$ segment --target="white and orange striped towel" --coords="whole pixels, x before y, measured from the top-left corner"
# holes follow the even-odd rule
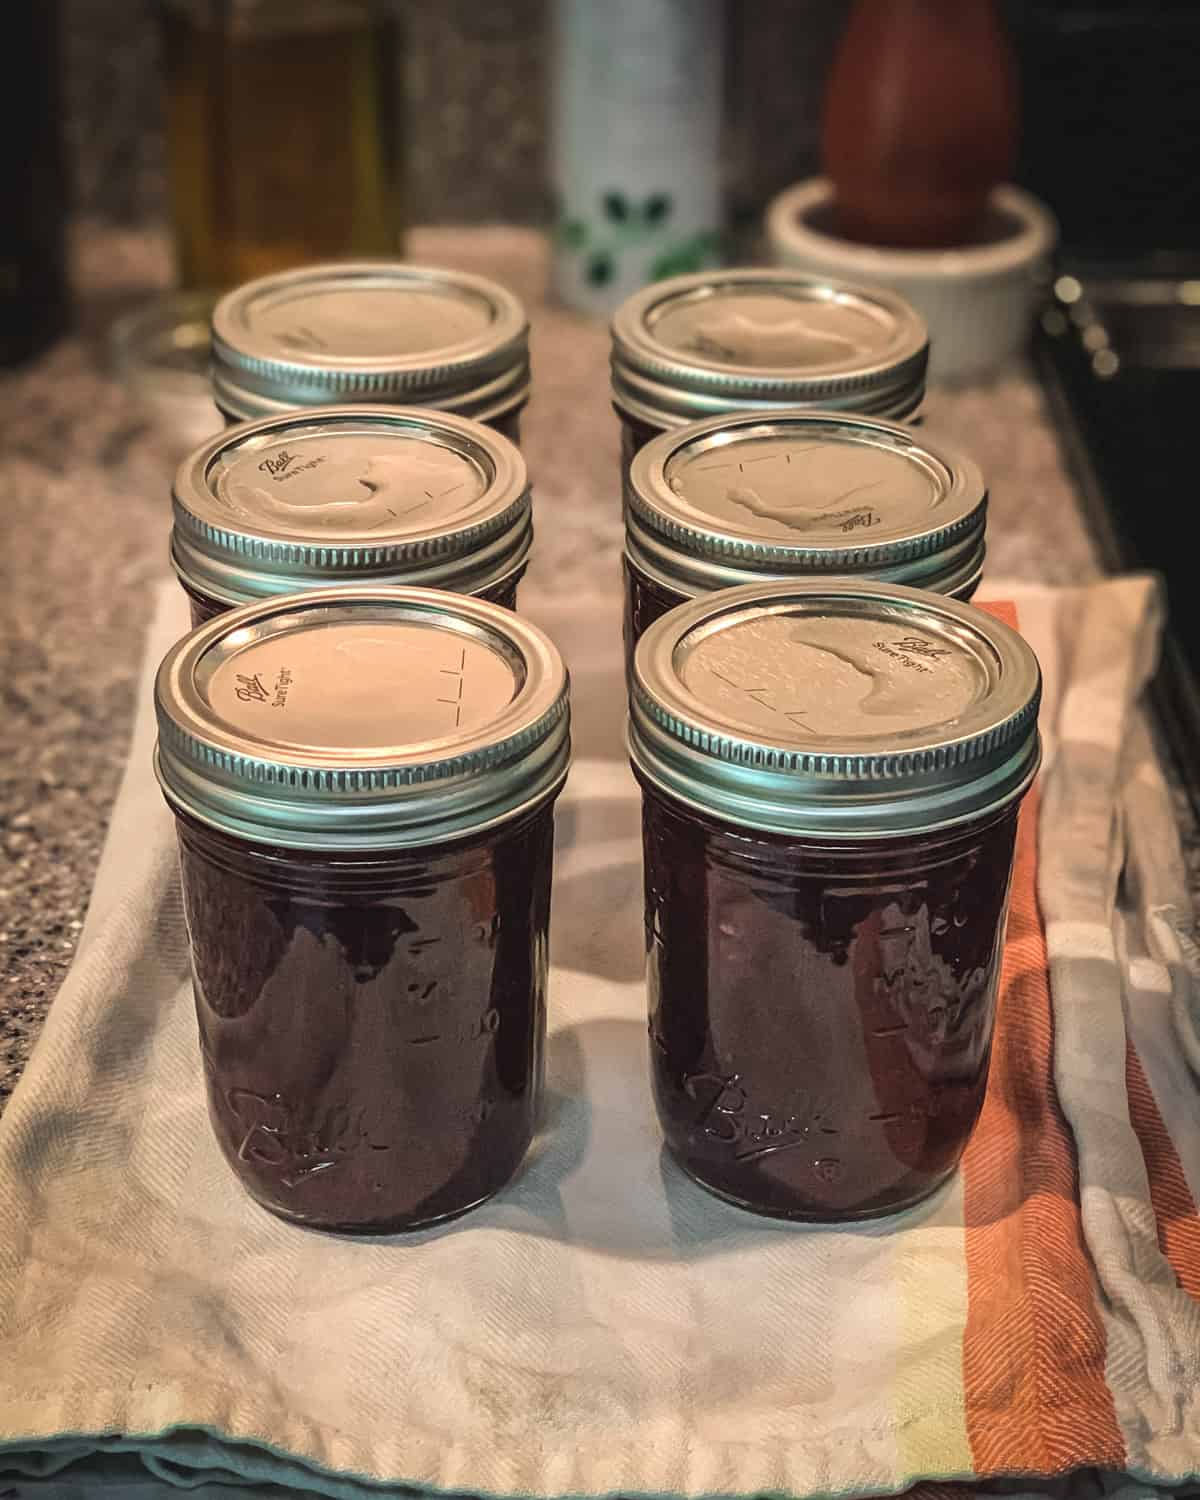
[[[990,1089],[984,1115],[954,1185],[900,1222],[821,1230],[757,1221],[708,1198],[663,1161],[646,1082],[637,795],[623,763],[583,752],[559,815],[547,1121],[524,1175],[495,1202],[455,1225],[409,1238],[368,1242],[323,1237],[280,1224],[245,1199],[219,1157],[205,1121],[170,824],[149,771],[147,681],[130,761],[78,957],[0,1129],[0,1497],[137,1494],[207,1481],[216,1494],[280,1485],[338,1497],[398,1490],[529,1497],[869,1495],[1011,1480],[1004,1493],[1143,1494],[1200,1477],[1200,1009],[1193,927],[1169,800],[1136,705],[1157,642],[1156,595],[1147,581],[1125,580],[1069,592],[1013,591],[1017,617],[1046,666],[1046,769],[1024,812]],[[558,622],[582,692],[620,692],[619,640],[581,611]],[[164,600],[149,652],[155,658],[183,622],[174,596]]]

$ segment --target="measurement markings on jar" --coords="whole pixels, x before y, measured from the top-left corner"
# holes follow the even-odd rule
[[[751,465],[766,463],[777,463],[779,454],[771,453],[758,458],[740,461],[735,464],[729,461],[715,462],[696,466],[695,472],[701,473],[720,472],[734,467],[742,474],[747,463]],[[795,447],[783,453],[785,464],[790,465],[792,454],[815,450],[821,448],[823,444],[815,443]]]
[[[708,669],[718,678],[736,690],[743,692],[755,703],[787,719],[801,729],[812,732],[802,716],[808,710],[782,710],[765,696],[771,692],[770,686],[750,687],[733,679],[711,665]]]
[[[455,708],[455,728],[459,727],[461,722],[462,701],[465,676],[466,651],[464,646],[461,650],[458,668],[443,668],[439,670],[442,675],[449,675],[455,679],[456,695],[452,697],[440,697],[437,701]]]
[[[447,1032],[426,1034],[407,1038],[407,1044],[413,1046],[424,1046],[446,1041],[461,1043],[470,1043],[485,1040],[496,1035],[500,1031],[501,1019],[499,1009],[491,1007],[478,1017]]]
[[[938,1117],[941,1112],[941,1107],[937,1098],[933,1097],[924,1100],[916,1099],[910,1101],[901,1108],[868,1115],[868,1120],[873,1123],[881,1123],[887,1125],[909,1122],[921,1122]]]

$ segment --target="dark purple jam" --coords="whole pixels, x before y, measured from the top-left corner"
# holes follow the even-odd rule
[[[180,580],[181,586],[189,601],[191,627],[195,629],[231,609],[233,605],[202,595]]]
[[[623,622],[623,634],[627,672],[631,669],[633,653],[642,634],[648,627],[669,610],[686,601],[689,596],[679,594],[650,578],[627,557],[624,560],[625,587],[625,604]]]
[[[615,409],[621,423],[621,470],[623,483],[627,478],[630,465],[634,457],[646,444],[666,430],[649,424],[624,412],[618,405]]]
[[[1016,804],[951,831],[837,843],[750,831],[716,821],[668,798],[642,779],[650,1045],[654,1095],[669,1150],[686,1173],[720,1196],[756,1212],[791,1218],[852,1219],[898,1211],[926,1196],[953,1172],[981,1109],[986,1086],[1017,816]]]
[[[195,629],[236,606],[203,594],[191,587],[181,579],[181,585],[189,600],[191,627]],[[487,588],[475,592],[472,596],[492,602],[512,610],[516,609],[518,586],[525,572],[523,568]]]
[[[186,915],[191,941],[196,1007],[213,1126],[225,1156],[252,1197],[280,1216],[315,1227],[371,1232],[417,1228],[463,1213],[500,1190],[519,1168],[536,1126],[544,1051],[546,966],[553,835],[552,806],[546,801],[534,812],[458,842],[385,854],[314,852],[251,845],[178,815]]]
[[[495,430],[518,446],[520,446],[521,405],[492,419],[486,420],[484,424]]]

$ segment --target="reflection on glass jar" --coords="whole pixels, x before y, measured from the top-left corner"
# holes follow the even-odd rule
[[[215,404],[228,421],[250,420],[331,402],[418,404],[468,417],[494,427],[513,442],[518,441],[520,412],[529,396],[528,318],[519,300],[502,286],[484,277],[390,261],[364,261],[315,265],[246,283],[219,299],[213,311],[211,380]]]
[[[1015,808],[955,835],[873,842],[866,851],[742,830],[708,820],[646,786],[645,845],[651,1057],[656,1099],[670,1148],[693,1175],[728,1198],[766,1212],[830,1218],[896,1209],[925,1196],[953,1170],[983,1104],[994,1015],[996,982],[1015,831]]]
[[[221,1147],[254,1197],[289,1217],[342,1229],[402,1227],[455,1215],[493,1195],[517,1171],[536,1125],[545,1019],[546,952],[553,833],[551,808],[546,806],[483,837],[390,855],[319,854],[239,843],[181,815],[180,842],[187,922],[192,941],[196,1001],[212,1119]]]
[[[910,428],[880,419],[794,410],[722,416],[671,429],[642,447],[629,468],[624,489],[627,664],[641,632],[667,609],[711,591],[750,582],[844,576],[895,582],[969,600],[980,580],[984,560],[987,493],[980,471],[965,455]]]
[[[745,586],[680,608],[650,628],[636,651],[630,753],[642,786],[651,1067],[656,1102],[668,1149],[686,1172],[715,1193],[754,1211],[794,1218],[845,1219],[898,1211],[931,1193],[955,1168],[978,1116],[985,1093],[1019,802],[1037,769],[1039,673],[1032,653],[1014,632],[969,607],[896,586],[834,582]]]
[[[215,1138],[248,1193],[283,1218],[327,1229],[368,1232],[414,1228],[465,1212],[503,1187],[519,1166],[535,1129],[543,1066],[553,801],[565,778],[568,750],[565,668],[545,636],[496,606],[426,590],[346,588],[234,610],[177,644],[157,677],[158,775],[177,818],[201,1047]]]
[[[653,284],[625,301],[615,314],[612,331],[612,396],[622,427],[623,477],[635,453],[656,435],[688,422],[725,414],[807,408],[903,420],[915,413],[924,395],[929,340],[923,321],[905,300],[889,290],[855,286],[790,271],[733,269],[683,276]]]
[[[179,276],[184,287],[219,289],[316,258],[398,254],[403,224],[399,90],[401,67],[396,7],[387,0],[159,0],[166,69],[167,138]]]
[[[178,468],[173,489],[174,523],[170,556],[198,625],[233,606],[305,590],[357,582],[443,588],[513,607],[532,544],[531,498],[525,463],[517,447],[491,429],[468,419],[415,407],[317,407],[228,428],[193,452]]]

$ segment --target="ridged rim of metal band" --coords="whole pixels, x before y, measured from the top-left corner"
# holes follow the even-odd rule
[[[627,532],[633,524],[661,539],[663,550],[753,573],[772,572],[781,576],[840,573],[861,574],[894,569],[951,551],[986,526],[987,492],[979,466],[959,450],[923,439],[910,428],[875,418],[793,410],[783,412],[723,416],[665,432],[642,447],[630,463],[624,483]],[[666,475],[671,461],[688,448],[701,448],[718,435],[729,433],[745,439],[772,435],[783,429],[823,435],[879,436],[888,447],[930,460],[945,484],[942,502],[947,519],[907,536],[841,545],[805,546],[751,536],[723,530],[719,520],[705,528],[680,516],[680,502]]]
[[[341,405],[300,409],[227,428],[187,455],[176,471],[172,494],[174,517],[172,554],[180,574],[202,591],[224,598],[259,598],[274,593],[364,579],[427,585],[455,575],[510,570],[529,549],[531,533],[531,496],[526,465],[517,447],[497,432],[471,420],[419,407]],[[231,527],[215,501],[210,477],[214,466],[229,452],[283,440],[289,435],[306,436],[328,425],[337,435],[379,427],[385,436],[415,438],[428,434],[430,441],[486,465],[491,477],[479,503],[491,502],[481,518],[462,525],[370,541],[297,538],[294,534],[271,533],[269,527]]]
[[[627,374],[614,368],[611,388],[613,405],[618,414],[665,431],[696,421],[719,416],[793,410],[802,403],[795,394],[788,394],[774,402],[763,397],[737,399],[717,393],[681,392],[643,382],[640,391],[636,391]],[[853,415],[871,416],[898,422],[906,420],[921,406],[925,393],[924,375],[917,384],[898,387],[874,388],[865,400],[856,392],[828,394],[809,403],[810,409]]]
[[[523,408],[530,396],[529,366],[515,373],[519,384],[507,378],[481,387],[473,387],[461,396],[435,392],[436,400],[420,401],[421,392],[405,392],[409,404],[422,406],[483,423],[496,423]],[[214,406],[224,416],[234,423],[283,415],[299,409],[312,409],[328,403],[322,393],[314,392],[315,400],[277,400],[262,396],[247,396],[246,391],[227,386],[214,366],[209,372]],[[396,402],[394,396],[389,398],[388,404]]]
[[[155,680],[155,704],[159,735],[155,756],[156,773],[169,804],[197,820],[252,842],[307,849],[392,849],[463,838],[506,821],[558,793],[569,765],[569,677],[559,652],[541,630],[500,606],[466,596],[418,588],[346,587],[305,592],[228,611],[181,639],[165,656]],[[202,661],[224,638],[268,622],[329,610],[331,620],[351,617],[356,607],[394,608],[410,619],[435,614],[452,617],[480,638],[500,639],[521,658],[526,678],[513,699],[489,725],[469,733],[384,751],[322,751],[291,746],[283,753],[270,754],[271,742],[240,734],[209,711],[195,681]]]
[[[465,555],[449,554],[420,567],[414,564],[399,569],[383,567],[374,572],[363,566],[351,572],[321,576],[316,574],[257,573],[234,566],[224,567],[211,558],[187,548],[176,533],[170,545],[170,563],[185,588],[232,608],[309,589],[339,587],[351,582],[368,582],[388,587],[440,588],[468,595],[483,594],[503,585],[505,581],[521,574],[528,565],[534,534],[531,512],[526,509],[516,527],[489,540],[485,545]]]
[[[500,404],[496,387],[528,383],[528,318],[519,298],[497,282],[474,274],[393,261],[328,262],[261,277],[237,287],[217,301],[212,317],[213,389],[218,399],[242,393],[305,405],[349,400],[370,403],[410,397],[429,405],[457,397],[456,405],[470,397],[475,405]],[[484,333],[442,351],[385,359],[362,356],[287,357],[276,351],[272,340],[255,350],[256,335],[245,314],[255,300],[313,283],[347,286],[352,280],[452,287],[473,293],[494,310],[494,321]],[[490,388],[485,394],[477,389],[487,376]]]
[[[671,549],[652,533],[638,528],[635,517],[626,516],[625,557],[652,582],[690,598],[724,589],[763,582],[785,582],[804,577],[815,579],[856,576],[878,582],[899,584],[953,597],[966,597],[974,591],[982,577],[986,555],[986,532],[982,524],[940,552],[888,565],[877,565],[857,570],[835,565],[815,569],[739,566],[717,560],[687,557]]]
[[[783,834],[855,840],[930,832],[996,811],[1025,793],[1041,761],[1037,722],[1042,677],[1035,656],[1017,632],[969,605],[921,590],[865,581],[831,580],[749,585],[704,597],[672,610],[648,627],[637,645],[632,676],[628,746],[633,766],[652,784],[688,805],[737,825]],[[864,751],[830,741],[806,750],[735,731],[689,692],[672,669],[674,651],[688,635],[722,617],[777,612],[796,602],[823,600],[867,602],[942,617],[949,629],[975,636],[995,652],[1005,695],[989,711],[964,716],[955,735],[931,735],[895,750]]]
[[[930,345],[925,324],[909,303],[896,292],[794,271],[733,269],[725,272],[703,272],[655,283],[630,297],[618,308],[612,323],[612,383],[615,397],[634,414],[685,412],[697,417],[736,405],[836,406],[846,402],[861,410],[899,409],[915,394],[910,410],[920,401]],[[661,345],[647,326],[648,314],[670,300],[684,300],[721,286],[799,287],[822,295],[821,300],[852,300],[884,308],[897,324],[893,343],[876,358],[835,374],[825,371],[808,375],[793,367],[785,372],[715,365]]]

